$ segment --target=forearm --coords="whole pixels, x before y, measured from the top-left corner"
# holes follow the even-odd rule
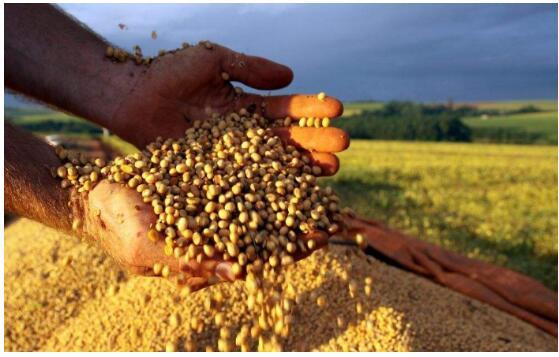
[[[108,128],[120,127],[124,124],[113,122],[113,117],[124,97],[129,94],[140,72],[140,67],[135,66],[132,62],[114,63],[104,56],[107,43],[53,6],[44,4],[6,4],[5,9],[5,82],[7,87],[11,89],[87,119]]]
[[[9,124],[5,123],[5,167],[4,171],[5,189],[5,211],[35,220],[55,228],[69,232],[72,228],[72,222],[79,214],[79,205],[74,205],[74,211],[69,205],[71,190],[61,188],[60,181],[52,176],[51,169],[62,165],[52,147],[31,134]]]

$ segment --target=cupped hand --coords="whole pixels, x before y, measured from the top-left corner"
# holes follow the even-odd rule
[[[180,259],[164,254],[165,243],[162,239],[152,243],[147,237],[147,233],[150,228],[155,225],[157,218],[151,206],[143,202],[140,194],[133,190],[121,184],[113,183],[103,180],[94,187],[85,198],[85,207],[84,234],[95,240],[100,246],[120,264],[134,274],[153,276],[153,267],[156,262],[169,266],[172,275],[176,278],[179,285],[187,286],[193,291],[201,289],[216,282],[227,281],[232,281],[243,276],[236,277],[231,270],[233,262],[211,259],[204,260],[201,264],[193,260],[187,262],[184,257]],[[314,232],[301,238],[306,240],[312,238],[317,243],[315,250],[320,248],[327,244],[327,235],[323,232]],[[309,251],[294,258],[301,259],[313,252]]]
[[[236,91],[231,82],[240,82],[252,88],[263,90],[273,90],[283,88],[290,84],[293,78],[293,72],[287,67],[263,58],[245,55],[215,44],[206,45],[201,44],[187,48],[171,52],[154,60],[149,67],[137,66],[136,82],[131,93],[127,94],[111,120],[114,125],[110,130],[139,147],[143,147],[158,136],[179,138],[194,120],[208,118],[211,113],[223,114],[245,108],[271,119],[282,119],[288,116],[295,119],[303,117],[334,118],[343,114],[343,104],[333,97],[327,97],[320,101],[316,95],[294,95],[264,96]],[[275,129],[277,135],[283,140],[307,152],[313,162],[322,167],[324,175],[331,175],[338,171],[339,162],[334,154],[347,148],[349,144],[348,136],[343,130],[336,128],[312,128],[290,127]]]

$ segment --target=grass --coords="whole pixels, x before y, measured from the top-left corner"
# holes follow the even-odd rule
[[[360,114],[362,111],[367,110],[373,111],[374,110],[381,109],[385,103],[381,102],[365,101],[363,102],[348,102],[344,103],[344,111],[343,116],[345,117]]]
[[[385,222],[394,227],[467,256],[510,268],[536,278],[552,289],[557,290],[557,148],[548,146],[390,142],[354,140],[348,150],[340,155],[341,171],[333,178],[323,179],[340,193],[344,204],[352,207],[360,214]]]
[[[47,122],[71,123],[75,123],[86,126],[97,126],[81,118],[73,116],[60,112],[53,111],[46,108],[31,109],[5,108],[5,114],[15,125],[28,125],[39,124]],[[84,132],[82,133],[64,133],[64,136],[71,138],[88,139],[94,136],[99,137],[104,143],[109,145],[123,154],[129,154],[138,151],[136,147],[115,135],[111,135],[107,137]],[[50,130],[36,132],[43,135],[57,133],[56,131]]]
[[[488,131],[496,130],[507,131],[511,131],[514,133],[529,133],[537,137],[529,141],[541,144],[548,144],[557,145],[558,119],[557,112],[558,106],[557,101],[549,100],[525,100],[520,101],[484,102],[456,103],[456,105],[473,105],[480,109],[487,109],[507,111],[516,110],[531,105],[536,107],[542,112],[524,114],[504,115],[492,116],[486,119],[479,117],[473,117],[463,118],[465,124],[473,129],[473,141],[495,141],[494,135],[488,135]],[[374,110],[382,108],[384,102],[369,101],[371,102],[362,101],[364,102],[354,102],[344,103],[344,117],[360,114],[363,110]]]
[[[5,108],[5,116],[11,118],[15,124],[21,125],[26,124],[32,124],[39,123],[43,122],[47,120],[52,120],[67,123],[71,122],[82,123],[90,123],[83,119],[60,112],[52,111],[48,109],[27,109],[9,108]]]
[[[553,100],[520,100],[516,101],[506,101],[484,102],[479,102],[459,103],[459,104],[471,105],[475,106],[480,109],[512,110],[517,110],[521,108],[529,105],[533,105],[543,111],[552,111],[557,112],[558,106],[557,101]]]
[[[558,119],[557,115],[557,111],[552,111],[548,112],[542,112],[523,114],[507,115],[491,117],[485,120],[479,117],[469,118],[464,118],[464,123],[474,129],[480,128],[503,129],[510,129],[521,130],[529,133],[533,133],[542,135],[543,140],[550,142],[557,142]]]
[[[551,100],[521,100],[517,101],[506,101],[484,102],[465,102],[455,103],[456,106],[465,105],[475,106],[480,109],[490,109],[507,111],[516,110],[529,105],[533,105],[543,111],[548,112],[557,112],[558,106],[557,101]],[[380,101],[360,101],[358,102],[348,102],[344,103],[344,116],[349,116],[358,114],[364,110],[374,110],[382,108],[384,103]]]

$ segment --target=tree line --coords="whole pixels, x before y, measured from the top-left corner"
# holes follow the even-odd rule
[[[393,101],[386,104],[380,109],[369,111],[364,111],[359,114],[333,122],[336,126],[346,130],[352,138],[367,139],[392,140],[450,141],[463,142],[471,141],[471,129],[464,124],[460,119],[463,114],[463,109],[457,111],[445,105],[426,105],[409,102],[399,102]]]
[[[541,134],[532,133],[512,128],[469,128],[460,118],[486,115],[490,116],[532,113],[540,111],[536,106],[528,105],[518,109],[510,110],[480,109],[472,106],[431,105],[408,102],[392,101],[385,104],[382,108],[375,110],[365,110],[360,113],[334,122],[334,126],[341,128],[347,131],[352,138],[361,139],[422,141],[436,141],[469,142],[474,141],[508,143],[533,143],[540,142],[544,139]]]

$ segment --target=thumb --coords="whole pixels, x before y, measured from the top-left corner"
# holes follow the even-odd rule
[[[293,79],[293,71],[288,67],[261,57],[251,56],[236,52],[224,47],[220,47],[224,53],[221,65],[223,71],[229,74],[231,81],[238,81],[251,87],[257,89],[271,90],[283,88],[290,84]]]

